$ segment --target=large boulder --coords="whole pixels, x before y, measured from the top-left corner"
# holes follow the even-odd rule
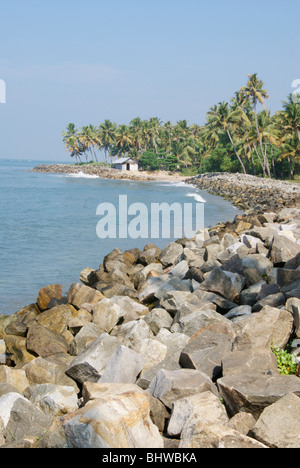
[[[35,384],[28,387],[24,393],[24,396],[36,407],[43,411],[46,415],[55,416],[61,416],[70,412],[77,411],[79,404],[76,391],[73,387],[61,386],[53,384]]]
[[[216,448],[239,449],[249,449],[268,448],[267,446],[223,424],[211,423],[209,424],[196,417],[190,419],[183,429],[181,436],[181,440],[179,445],[179,449],[209,449]]]
[[[104,297],[102,293],[94,289],[84,285],[80,283],[74,283],[70,288],[67,295],[68,303],[80,309],[82,305],[87,303],[90,304],[94,304],[100,301]]]
[[[17,393],[9,393],[0,397],[0,417],[4,424],[4,434],[6,443],[11,443],[17,441],[21,441],[26,438],[33,438],[36,440],[44,436],[52,425],[52,417],[46,415],[39,409],[25,398]]]
[[[147,396],[139,392],[129,392],[122,394],[107,395],[87,403],[84,407],[73,413],[68,414],[63,421],[63,427],[66,435],[67,443],[69,448],[118,448],[116,449],[158,448],[163,449],[163,440],[157,428],[152,422],[150,418],[150,411],[149,400]]]
[[[285,263],[291,260],[299,254],[300,250],[300,246],[296,243],[284,236],[279,235],[275,235],[270,249],[269,256],[270,260],[275,264],[280,264]]]
[[[132,350],[124,346],[119,346],[115,351],[107,363],[99,380],[99,383],[135,383],[138,376],[144,367],[145,363],[145,358],[139,354]]]
[[[70,364],[66,370],[66,374],[77,382],[82,383],[86,381],[94,382],[98,382],[104,370],[106,365],[116,349],[120,344],[119,340],[105,333],[102,334],[78,355]]]
[[[204,373],[197,370],[181,369],[176,371],[159,370],[157,374],[151,383],[148,390],[152,395],[162,401],[165,406],[171,409],[174,402],[182,398],[206,391],[211,391],[216,394],[217,394],[216,388],[210,378]]]
[[[37,303],[40,310],[42,311],[46,310],[51,299],[56,299],[61,300],[62,298],[62,287],[59,283],[55,285],[53,284],[48,286],[41,289],[37,298]]]
[[[300,448],[300,398],[293,394],[288,394],[283,397],[273,404],[265,408],[251,432],[251,434],[259,441],[271,448]]]
[[[63,353],[67,353],[68,347],[68,343],[65,338],[61,335],[37,323],[36,323],[29,326],[26,342],[26,346],[29,352],[31,352],[34,354],[45,358],[52,355]]]
[[[93,306],[92,313],[93,317],[92,322],[99,326],[99,328],[103,330],[103,332],[110,333],[113,329],[118,323],[123,316],[123,311],[120,306],[115,303],[109,298],[105,298],[100,301]]]
[[[161,252],[161,253],[159,257],[160,262],[162,263],[164,267],[168,267],[172,265],[176,265],[182,259],[183,251],[183,247],[182,245],[175,242],[174,242],[170,244]]]
[[[222,368],[222,357],[231,350],[233,339],[228,334],[215,332],[208,329],[206,329],[195,339],[190,341],[190,342],[183,350],[180,357],[180,363],[182,367],[200,370],[205,373],[213,380],[217,378],[221,372]]]
[[[285,376],[279,375],[266,375],[251,373],[248,374],[229,375],[218,380],[217,384],[221,395],[225,402],[229,414],[233,415],[239,412],[244,411],[252,413],[256,419],[260,416],[263,410],[284,396],[290,393],[300,396],[300,379],[294,375]]]
[[[210,391],[208,391],[197,394],[175,401],[173,405],[170,419],[168,425],[167,432],[169,436],[179,436],[186,423],[191,418],[196,417],[209,423],[216,423],[223,424],[227,423],[229,419],[224,406],[221,402],[219,398]]]
[[[224,271],[220,268],[215,268],[208,276],[205,280],[200,286],[200,290],[211,292],[218,294],[230,301],[235,302],[239,297],[244,285],[244,279],[240,274]]]
[[[253,348],[258,349],[262,348],[269,349],[273,346],[284,348],[290,339],[293,329],[293,316],[287,311],[267,306],[265,306],[260,312],[253,314],[249,317],[241,321],[235,323],[235,329],[237,336],[233,344],[233,349],[238,350]]]

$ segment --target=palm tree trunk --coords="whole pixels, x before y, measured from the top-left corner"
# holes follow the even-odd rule
[[[227,133],[233,147],[236,155],[240,163],[243,170],[244,174],[247,174],[245,167],[238,153],[235,145],[233,141],[232,137],[228,128],[227,129]]]
[[[254,161],[253,152],[251,147],[249,144],[249,148],[251,156],[251,161],[253,173],[253,175],[257,176],[255,175],[257,175]]]
[[[273,147],[271,144],[271,153],[272,167],[275,180],[276,179],[277,179],[276,169],[275,167],[274,154]]]
[[[254,143],[254,148],[257,156],[262,168],[264,177],[266,176],[266,173],[264,164],[263,164],[258,152],[256,145]]]

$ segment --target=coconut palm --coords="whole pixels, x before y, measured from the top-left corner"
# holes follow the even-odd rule
[[[268,93],[264,88],[263,90],[264,82],[258,79],[257,74],[248,75],[248,82],[246,87],[242,87],[240,91],[244,94],[246,101],[251,102],[253,107],[256,129],[258,137],[261,153],[262,157],[264,153],[263,151],[263,147],[259,130],[258,125],[257,110],[257,106],[259,103],[266,109],[265,103],[265,99],[268,99]]]
[[[234,150],[236,156],[241,166],[244,173],[247,173],[243,162],[239,154],[235,143],[232,136],[231,131],[242,116],[240,110],[231,111],[227,102],[222,102],[217,106],[211,107],[207,114],[207,121],[208,135],[215,141],[219,141],[219,132],[226,132]]]

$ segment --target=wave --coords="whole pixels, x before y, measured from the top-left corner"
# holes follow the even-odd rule
[[[93,179],[97,179],[100,177],[96,175],[85,174],[85,173],[81,171],[77,173],[70,173],[65,175],[65,177],[74,178],[84,178]]]
[[[202,196],[200,194],[194,193],[189,193],[185,196],[190,197],[194,198],[198,203],[206,203],[206,199],[205,201]]]

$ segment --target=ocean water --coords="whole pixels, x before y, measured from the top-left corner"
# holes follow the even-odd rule
[[[110,238],[102,239],[97,236],[96,228],[100,218],[97,214],[97,206],[102,203],[111,203],[117,207],[120,195],[127,195],[128,205],[138,202],[143,203],[150,208],[150,203],[180,203],[182,207],[186,203],[196,203],[205,200],[205,226],[212,226],[222,221],[232,220],[239,212],[228,202],[183,183],[106,180],[81,174],[75,175],[44,174],[31,172],[32,168],[39,164],[52,162],[42,161],[0,160],[0,315],[8,315],[31,303],[35,302],[39,291],[42,287],[55,283],[61,283],[65,293],[73,282],[78,282],[80,273],[84,268],[89,267],[97,269],[107,254],[117,247],[123,251],[136,247],[143,249],[147,243],[152,242],[163,249],[175,237],[154,239]]]

